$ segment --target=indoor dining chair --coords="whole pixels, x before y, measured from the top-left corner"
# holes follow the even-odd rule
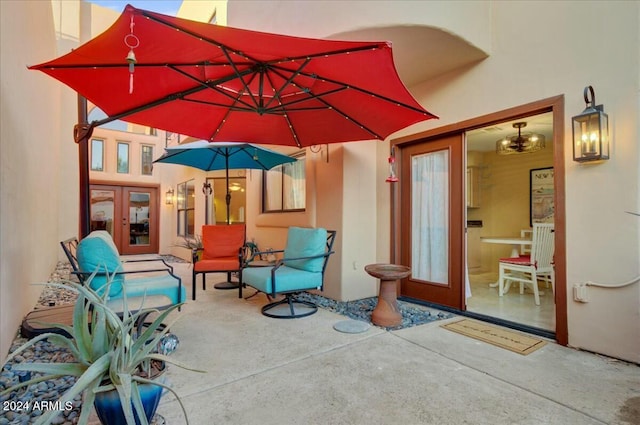
[[[550,223],[534,223],[533,227],[531,251],[530,255],[522,255],[518,257],[501,258],[499,261],[499,297],[509,290],[511,282],[520,282],[520,294],[524,293],[524,286],[529,286],[533,290],[535,303],[536,305],[540,305],[540,295],[538,287],[538,280],[544,280],[551,283],[552,290],[554,290],[555,278],[553,261],[554,249],[554,225]]]

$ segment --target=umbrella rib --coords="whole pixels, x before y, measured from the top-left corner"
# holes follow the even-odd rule
[[[294,81],[293,82],[294,78],[298,76],[302,71],[309,63],[311,59],[307,59],[292,73],[289,78],[279,73],[274,71],[277,74],[286,80],[276,92],[273,98],[269,101],[265,107],[266,109],[276,98],[281,99],[280,95],[288,85],[293,85],[296,87],[300,88]],[[274,86],[272,79],[267,75],[272,87]],[[301,88],[303,92],[307,92],[311,89],[305,88]],[[271,67],[267,68],[271,70]]]
[[[380,140],[385,139],[382,136],[352,117],[345,113],[341,110],[328,103],[322,98],[317,98],[318,101],[325,104],[330,109],[337,112],[339,114],[364,130],[368,132],[376,138]]]
[[[373,43],[358,47],[341,49],[337,50],[333,50],[300,56],[283,58],[271,61],[265,62],[266,64],[272,66],[284,62],[288,62],[301,60],[306,59],[312,59],[325,57],[338,55],[354,53],[362,51],[373,50],[379,49],[388,46],[388,42],[373,42]]]
[[[257,112],[260,113],[261,107],[259,103],[255,98],[249,89],[249,88],[243,77],[240,73],[234,62],[232,61],[227,49],[226,46],[220,48],[227,59],[229,64],[233,70],[236,75],[236,79],[240,80],[245,90],[249,95],[251,99],[256,107]],[[255,66],[249,69],[251,69],[254,74],[255,72]]]
[[[122,64],[104,63],[106,64],[98,63],[92,63],[90,64],[63,64],[49,65],[43,64],[39,65],[29,66],[28,69],[36,70],[49,69],[90,69],[127,68],[130,66],[126,63]],[[204,61],[192,62],[176,63],[172,62],[171,64],[165,63],[136,63],[135,68],[152,68],[156,67],[160,68],[169,67],[195,67],[218,66],[226,66],[226,63],[216,63],[206,60]],[[251,61],[246,63],[242,62],[237,64],[246,65],[251,65],[255,62]]]
[[[134,114],[163,104],[188,95],[204,90],[207,87],[195,87],[190,89],[168,95],[164,97],[128,110],[109,116],[105,119],[93,121],[92,124],[95,126],[99,126],[112,121],[122,119]]]
[[[229,46],[212,39],[205,37],[201,34],[188,30],[183,27],[166,21],[153,15],[142,9],[138,9],[143,16],[158,23],[180,31],[187,35],[193,37],[211,44],[219,48],[224,49],[253,62],[260,62],[258,61],[239,50],[234,49]]]
[[[255,111],[255,108],[252,108],[250,104],[232,96],[228,92],[217,87],[218,84],[226,82],[238,78],[238,75],[230,75],[215,81],[204,82],[193,76],[179,69],[169,66],[170,68],[179,73],[203,86],[204,89],[210,89],[237,102],[244,104],[248,108],[245,110]],[[248,75],[255,75],[252,70],[248,69],[241,74],[241,76]],[[202,103],[217,106],[226,107],[229,105],[205,102],[200,102]],[[198,101],[187,99],[182,99],[186,101]]]
[[[219,154],[219,151],[217,150],[212,150],[213,152],[213,154],[211,159],[207,168],[207,170],[212,170],[213,164],[214,164],[216,159]]]
[[[403,107],[423,114],[435,117],[427,111],[424,110],[393,99],[359,87],[351,84],[347,84],[336,80],[331,79],[315,74],[307,73],[300,71],[299,74],[307,77],[320,79],[343,87],[346,89],[352,89],[360,92],[374,97]],[[272,69],[276,69],[287,72],[292,72],[285,68],[272,66]]]
[[[293,124],[290,119],[286,110],[283,106],[280,96],[277,96],[277,100],[279,105],[283,112],[283,116],[286,121],[292,135],[293,139],[296,144],[298,148],[301,148],[302,146],[299,140],[297,132],[294,127]]]
[[[328,110],[332,110],[341,115],[372,135],[377,139],[381,140],[383,137],[379,134],[352,117],[332,105],[321,97],[340,91],[346,90],[349,87],[342,85],[337,89],[332,90],[318,95],[314,94],[309,90],[304,93],[311,93],[308,98],[296,100],[285,105],[281,102],[281,99],[278,95],[279,106],[282,110],[292,132],[296,143],[299,145],[298,139],[291,121],[289,120],[287,107],[294,104],[308,101],[314,99],[326,105]],[[296,76],[302,72],[300,68],[296,73]],[[284,76],[275,71],[274,72],[284,78]],[[290,83],[298,87],[294,82]],[[316,110],[320,108],[312,108]]]
[[[254,157],[254,155],[248,152],[247,148],[246,147],[242,147],[231,153],[230,152],[229,157],[230,157],[237,154],[242,154],[246,155],[250,158],[256,163],[264,170],[268,170],[268,168],[261,160],[260,162],[259,156]],[[255,158],[257,157],[258,159]]]
[[[91,122],[95,126],[99,126],[115,120],[123,119],[133,114],[150,109],[168,102],[178,99],[189,100],[184,97],[199,92],[206,89],[215,89],[215,86],[221,83],[237,78],[237,75],[223,77],[213,82],[205,82],[195,79],[199,84],[198,86],[178,92],[170,94],[162,98],[152,101],[131,109],[110,116],[104,119]],[[254,71],[250,70],[242,71],[242,74],[250,74]]]
[[[138,9],[143,16],[151,20],[182,32],[185,34],[227,50],[241,57],[243,57],[256,63],[271,64],[276,64],[282,62],[286,62],[310,58],[324,57],[352,53],[365,50],[372,50],[382,48],[389,46],[389,42],[375,42],[363,46],[326,51],[313,54],[287,58],[283,58],[268,62],[262,62],[253,58],[242,51],[234,49],[229,46],[212,39],[205,37],[201,34],[188,30],[183,27],[166,21],[153,15],[142,9]]]

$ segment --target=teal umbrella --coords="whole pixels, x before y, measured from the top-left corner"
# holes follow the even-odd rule
[[[266,149],[250,143],[236,142],[208,142],[204,140],[166,148],[162,156],[154,161],[154,163],[170,163],[194,167],[205,171],[226,170],[226,183],[227,191],[226,195],[227,223],[229,225],[231,194],[229,188],[229,169],[256,169],[267,170],[279,165],[296,161],[296,159],[272,150]]]

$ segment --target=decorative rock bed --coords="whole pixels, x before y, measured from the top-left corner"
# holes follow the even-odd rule
[[[56,409],[62,412],[52,421],[54,425],[62,425],[76,424],[80,413],[81,401],[80,395],[75,398],[71,406],[63,406],[58,403],[60,396],[75,383],[75,377],[63,377],[56,379],[42,382],[0,397],[3,408],[0,412],[0,425],[17,424],[29,424],[47,410]],[[0,392],[22,380],[28,379],[36,375],[23,372],[14,372],[11,366],[23,362],[64,362],[73,361],[73,355],[65,349],[45,341],[40,341],[7,363],[0,372]],[[37,303],[35,308],[72,304],[78,298],[76,293],[62,288],[46,285]],[[69,263],[59,262],[47,282],[58,282],[69,280],[71,268]],[[18,333],[9,351],[12,352],[27,341]]]
[[[371,315],[377,304],[378,298],[374,297],[345,302],[337,301],[314,294],[306,293],[300,293],[296,298],[314,303],[319,307],[348,317],[355,320],[359,320],[367,322],[371,322]],[[443,312],[430,311],[408,302],[398,301],[398,305],[402,318],[402,325],[391,328],[384,328],[390,330],[395,330],[419,325],[452,317],[454,315]]]

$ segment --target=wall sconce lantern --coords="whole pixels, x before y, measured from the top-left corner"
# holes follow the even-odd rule
[[[609,159],[609,135],[608,116],[603,110],[603,105],[596,105],[594,90],[592,86],[587,86],[584,90],[584,98],[586,105],[586,109],[580,114],[572,118],[573,130],[573,160],[579,162],[586,162],[606,160]]]
[[[168,188],[170,189],[166,192],[165,199],[166,206],[167,205],[173,205],[174,194],[174,190],[172,188]]]

